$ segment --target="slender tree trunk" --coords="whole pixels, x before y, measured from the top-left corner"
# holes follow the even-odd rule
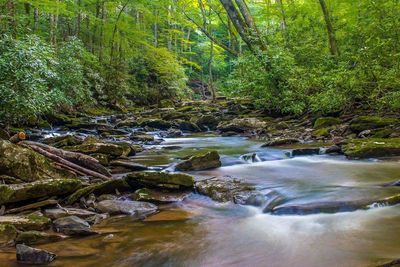
[[[34,10],[34,14],[33,21],[34,19],[33,31],[35,34],[38,30],[39,24],[39,9],[35,7]]]
[[[277,0],[282,18],[281,26],[282,30],[286,30],[287,26],[286,17],[285,11],[283,3],[283,0]]]
[[[330,51],[333,56],[338,56],[339,54],[339,52],[336,39],[335,32],[332,25],[331,19],[325,0],[319,0],[320,5],[323,13],[326,26],[328,34],[329,41],[329,45]]]
[[[102,1],[101,10],[101,25],[100,29],[99,46],[99,61],[102,62],[103,62],[104,52],[104,23],[106,14],[106,10],[105,1]]]
[[[157,10],[155,10],[155,21],[153,26],[154,36],[154,46],[157,47],[158,47],[158,19],[159,11]]]
[[[6,7],[8,15],[8,22],[9,28],[11,31],[12,36],[15,38],[17,37],[17,23],[15,15],[15,4],[13,0],[7,0],[6,5]]]
[[[123,12],[130,1],[131,0],[127,0],[120,10],[117,16],[116,21],[114,25],[113,33],[112,36],[110,44],[111,49],[110,54],[110,65],[112,62],[115,48],[114,45],[115,37],[117,32],[118,24],[118,23]]]
[[[76,25],[75,36],[79,37],[81,29],[81,22],[82,18],[81,9],[82,2],[81,0],[77,0],[78,9],[78,13],[76,19]]]

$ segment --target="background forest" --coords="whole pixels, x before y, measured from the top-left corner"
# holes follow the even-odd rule
[[[193,80],[207,84],[213,95],[250,96],[259,107],[269,112],[288,114],[300,114],[311,111],[325,114],[358,108],[394,111],[400,109],[400,0],[394,0],[222,0],[10,0],[0,0],[0,120],[13,123],[20,122],[54,111],[65,112],[99,106],[122,110],[132,105],[163,105],[165,99],[175,101],[200,97],[187,87]]]

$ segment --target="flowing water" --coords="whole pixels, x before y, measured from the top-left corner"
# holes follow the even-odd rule
[[[375,266],[400,257],[400,205],[329,214],[297,215],[278,215],[264,214],[258,208],[227,203],[217,203],[204,196],[193,194],[182,203],[162,206],[159,216],[143,221],[137,221],[125,216],[111,218],[94,227],[101,235],[78,239],[67,239],[61,242],[38,246],[56,253],[60,256],[50,266],[72,266],[76,267],[91,266],[202,266],[305,266]],[[166,139],[160,146],[155,146],[135,157],[135,161],[147,164],[167,166],[178,158],[212,149],[218,150],[222,157],[223,166],[217,169],[192,173],[198,179],[215,176],[229,175],[242,178],[260,188],[271,188],[283,195],[288,203],[312,203],[328,201],[360,200],[382,198],[400,193],[400,187],[385,187],[381,185],[400,179],[400,165],[398,159],[380,160],[350,161],[341,156],[322,155],[288,158],[286,149],[260,148],[260,143],[239,137],[220,137],[208,135]],[[0,266],[15,266],[15,251],[0,253]],[[256,153],[255,162],[240,156],[249,153]]]

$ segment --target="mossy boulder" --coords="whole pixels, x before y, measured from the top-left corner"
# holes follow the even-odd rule
[[[0,225],[2,224],[6,224],[13,225],[17,230],[24,231],[28,231],[33,230],[40,231],[45,230],[49,228],[51,224],[51,220],[39,212],[35,212],[30,214],[21,216],[16,215],[14,216],[0,216]]]
[[[332,117],[321,117],[317,119],[314,124],[314,129],[318,129],[325,128],[332,126],[334,126],[342,123],[342,120],[338,118]]]
[[[14,243],[14,241],[17,236],[17,230],[14,225],[8,224],[0,224],[0,247],[12,246]]]
[[[400,138],[383,139],[377,138],[367,138],[363,139],[353,139],[349,140],[346,144],[341,147],[345,155],[350,158],[372,158],[379,157],[400,156]]]
[[[48,138],[47,137],[44,141],[43,139],[43,143],[59,148],[67,146],[72,146],[79,145],[83,143],[83,139],[72,135],[67,135],[63,136],[60,136]]]
[[[395,118],[388,118],[376,116],[362,116],[355,118],[351,121],[350,125],[350,129],[354,132],[359,133],[365,130],[372,129],[381,128],[396,125],[400,123],[400,120]]]
[[[172,127],[172,123],[161,119],[149,119],[147,120],[142,120],[142,122],[140,124],[141,127],[148,127],[162,130],[166,130]]]
[[[204,115],[198,118],[194,121],[202,130],[215,130],[220,122],[221,119],[217,116],[209,114],[205,115]]]
[[[35,180],[54,178],[76,178],[76,176],[70,172],[63,169],[56,168],[53,162],[40,154],[31,150],[4,140],[0,140],[0,173],[14,177],[26,182],[37,181]]]
[[[139,201],[141,201],[159,203],[167,203],[183,201],[184,199],[188,197],[189,193],[187,192],[171,192],[167,191],[150,189],[146,188],[136,190],[131,196],[134,200]]]
[[[81,181],[77,179],[49,179],[45,180],[41,180],[30,183],[17,184],[13,185],[0,185],[0,205],[8,203],[13,203],[26,200],[35,199],[54,196],[65,195],[75,191],[81,187],[82,185]]]
[[[125,179],[132,188],[138,189],[144,187],[152,188],[175,189],[189,189],[193,188],[194,184],[194,178],[191,176],[186,174],[178,173],[151,172],[142,172],[140,173],[133,173],[126,175]]]
[[[183,131],[196,132],[201,132],[201,128],[200,130],[199,126],[192,122],[191,121],[177,120],[175,123],[176,127]]]
[[[168,121],[172,121],[177,119],[188,120],[190,119],[190,115],[186,113],[173,110],[173,111],[168,112],[164,113],[161,114],[161,118],[164,120]]]
[[[203,155],[197,156],[193,156],[186,160],[179,163],[175,166],[175,169],[181,171],[195,171],[216,168],[220,167],[221,165],[220,157],[217,151],[211,151]]]

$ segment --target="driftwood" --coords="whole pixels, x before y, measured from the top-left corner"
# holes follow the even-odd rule
[[[109,177],[111,177],[110,173],[104,166],[100,164],[98,160],[90,156],[81,153],[73,152],[68,151],[60,149],[44,144],[36,142],[28,141],[19,142],[30,147],[35,146],[40,148],[52,154],[83,167]]]
[[[14,135],[10,137],[9,141],[13,143],[17,143],[26,139],[26,134],[23,132],[19,132]]]
[[[103,180],[108,180],[112,179],[108,176],[106,176],[97,172],[83,167],[67,160],[59,156],[47,151],[33,143],[21,142],[17,143],[23,146],[28,147],[40,154],[56,162],[69,167],[70,168],[87,175],[102,179]]]

